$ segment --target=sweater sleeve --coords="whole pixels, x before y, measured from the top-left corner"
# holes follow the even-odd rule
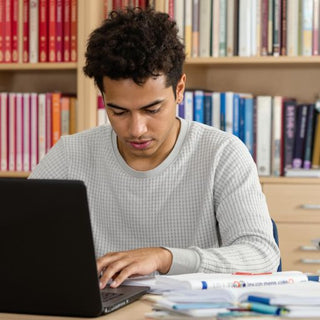
[[[220,241],[220,248],[207,248],[191,247],[187,249],[168,248],[173,254],[173,263],[168,274],[174,274],[190,272],[201,272],[230,273],[239,271],[258,272],[265,272],[276,271],[279,264],[280,254],[279,249],[273,238],[272,225],[265,198],[261,188],[255,163],[245,146],[237,139],[232,139],[214,156],[219,158],[216,169],[213,196],[215,204],[215,215],[218,226]]]
[[[34,169],[28,178],[35,179],[68,179],[68,165],[66,157],[65,149],[64,144],[64,139],[62,136],[59,141],[54,145],[44,157]]]

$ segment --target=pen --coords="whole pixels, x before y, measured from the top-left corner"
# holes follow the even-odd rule
[[[283,315],[287,313],[289,311],[286,309],[281,307],[268,305],[266,304],[255,302],[251,302],[247,304],[246,305],[250,311],[253,311],[259,313],[275,315]]]

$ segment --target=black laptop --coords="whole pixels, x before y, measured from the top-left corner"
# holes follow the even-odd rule
[[[100,291],[97,271],[85,183],[80,181],[48,180],[0,179],[0,312],[5,312],[92,317],[113,311],[137,299],[147,292],[148,287],[121,286],[115,289],[109,287]]]

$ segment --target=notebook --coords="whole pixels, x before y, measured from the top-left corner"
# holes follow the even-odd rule
[[[80,181],[50,180],[0,179],[0,250],[1,254],[0,273],[0,312],[5,312],[92,317],[113,311],[137,299],[147,292],[148,287],[142,286],[121,286],[115,290],[109,287],[101,291],[99,286],[86,190],[84,183]],[[110,300],[103,301],[106,297]]]

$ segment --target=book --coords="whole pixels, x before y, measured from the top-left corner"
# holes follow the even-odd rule
[[[194,103],[193,98],[193,92],[189,90],[186,90],[184,94],[184,99],[185,113],[185,119],[188,120],[192,121],[194,116],[194,112],[193,107]]]
[[[56,40],[56,62],[62,62],[64,53],[63,50],[63,39],[64,41],[63,34],[63,27],[64,23],[63,18],[63,11],[64,5],[62,0],[56,0]]]
[[[194,273],[168,276],[166,275],[156,276],[156,284],[167,288],[167,290],[183,290],[185,289],[199,291],[221,288],[249,288],[261,286],[271,286],[289,284],[308,281],[307,275],[304,274],[298,271],[282,271],[284,272],[262,273],[238,273],[232,274],[200,273]]]
[[[23,169],[23,96],[21,93],[17,93],[16,96],[16,171],[22,171]]]
[[[51,62],[56,62],[56,7],[57,3],[55,2],[58,0],[47,0],[49,1],[48,20],[48,54],[49,52],[48,61]]]
[[[191,44],[192,42],[191,49],[191,56],[194,57],[198,57],[199,55],[199,23],[200,25],[199,18],[199,0],[193,0],[192,3],[192,39]]]
[[[204,123],[204,91],[202,90],[195,90],[193,94],[194,98],[194,120],[200,123]]]
[[[294,142],[296,127],[296,100],[285,100],[283,108],[283,136],[284,142],[283,149],[283,164],[284,170],[289,169],[287,168],[292,168],[292,162],[293,156]]]
[[[46,127],[47,123],[46,118],[46,93],[42,93],[38,95],[38,160],[40,161],[44,156],[46,152],[46,136],[47,132]]]
[[[170,292],[164,294],[164,299],[177,304],[185,303],[221,303],[219,304],[227,303],[236,304],[249,301],[250,302],[256,301],[260,298],[265,303],[263,304],[287,306],[290,311],[290,306],[302,306],[319,307],[320,301],[320,283],[313,281],[297,281],[297,282],[278,285],[236,288],[229,287],[225,288],[216,288],[213,290],[185,290]],[[158,304],[162,299],[159,299],[156,304]]]
[[[31,93],[30,96],[30,162],[31,170],[33,170],[37,164],[38,162],[39,157],[38,151],[39,153],[38,128],[38,121],[39,123],[38,114],[38,94],[36,93]]]
[[[29,1],[31,0],[23,0],[23,20],[22,24],[23,24],[22,30],[23,28],[23,33],[22,38],[23,36],[22,43],[22,61],[25,63],[29,62],[29,26],[30,22],[29,5]]]
[[[2,32],[4,32],[3,36],[4,38],[4,43],[3,41],[4,49],[4,62],[8,63],[12,62],[12,26],[11,28],[12,20],[12,4],[11,0],[5,0],[4,19],[4,27]]]
[[[8,100],[8,153],[8,170],[11,171],[16,171],[16,94],[14,93],[9,93]]]
[[[0,156],[1,162],[0,167],[0,171],[7,171],[8,167],[8,160],[7,162],[8,154],[8,144],[7,140],[8,136],[8,93],[3,92],[1,93],[0,94]]]
[[[304,177],[316,178],[320,178],[320,169],[305,169],[301,168],[297,169],[291,168],[293,169],[287,169],[285,173],[285,176],[288,177],[301,177],[306,178]]]
[[[187,57],[191,57],[192,51],[192,11],[193,7],[192,4],[192,0],[186,0],[185,3],[184,22],[184,42],[186,55]]]
[[[12,41],[11,46],[12,50],[11,59],[12,62],[17,63],[19,59],[18,37],[19,35],[18,27],[19,13],[19,4],[18,0],[12,0],[12,22],[11,26],[12,30]]]
[[[287,55],[290,56],[297,56],[298,54],[298,43],[299,15],[299,0],[289,0],[291,1],[287,1],[287,29],[291,31],[287,33]]]
[[[70,16],[70,9],[71,5],[70,0],[64,0],[63,19],[63,61],[66,62],[70,62],[71,57],[70,48],[71,29]]]
[[[48,9],[47,0],[39,0],[39,62],[47,62],[48,60],[48,18],[47,20],[48,14]]]
[[[312,167],[313,169],[317,169],[320,168],[320,112],[317,112],[315,116],[316,116],[315,126],[314,133],[313,147],[312,158]]]
[[[23,171],[29,171],[31,170],[30,163],[30,94],[28,93],[24,93],[23,96]]]
[[[263,176],[267,176],[271,174],[271,132],[272,110],[272,96],[257,96],[257,120],[256,143],[257,147],[256,152],[256,162],[258,170],[259,175]]]
[[[210,43],[211,15],[211,1],[209,0],[201,0],[200,2],[199,15],[199,56],[202,57],[209,57],[210,55]],[[180,6],[180,2],[179,4],[178,8]]]
[[[292,160],[292,167],[295,168],[301,168],[303,164],[304,155],[304,151],[306,136],[306,131],[307,127],[306,126],[308,111],[308,105],[304,104],[297,106],[296,128],[294,140],[294,146]]]
[[[29,7],[29,15],[30,19],[29,26],[29,62],[33,63],[37,63],[39,60],[39,0],[30,0]]]
[[[308,105],[308,111],[306,123],[306,130],[305,147],[304,151],[303,168],[306,169],[310,169],[312,164],[311,162],[312,156],[313,132],[314,134],[314,121],[315,109],[314,104],[310,104],[312,105]]]
[[[61,133],[61,103],[60,101],[61,97],[61,93],[57,92],[53,93],[52,94],[52,115],[51,113],[52,121],[52,145],[53,145],[60,139]]]

